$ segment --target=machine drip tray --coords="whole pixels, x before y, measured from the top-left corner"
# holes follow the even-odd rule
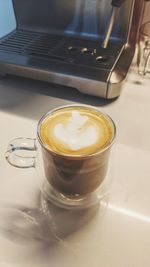
[[[0,52],[11,53],[18,55],[24,55],[24,56],[40,58],[47,60],[59,61],[75,65],[85,66],[88,68],[104,69],[108,69],[108,70],[112,68],[121,50],[122,46],[121,44],[111,44],[107,49],[101,48],[100,43],[94,40],[89,40],[77,37],[78,38],[64,35],[58,35],[43,33],[35,32],[24,30],[15,30],[0,40]]]

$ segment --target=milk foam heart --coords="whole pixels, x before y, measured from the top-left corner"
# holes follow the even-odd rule
[[[111,120],[106,116],[102,113],[94,109],[88,107],[84,107],[72,106],[59,109],[50,114],[45,118],[41,124],[40,131],[40,136],[43,142],[47,147],[49,149],[59,154],[64,155],[80,156],[89,155],[101,150],[105,147],[111,142],[113,134],[113,129]]]

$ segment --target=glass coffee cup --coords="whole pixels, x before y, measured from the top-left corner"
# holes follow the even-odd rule
[[[138,73],[143,76],[147,75],[145,74],[150,74],[150,20],[142,25],[141,26],[139,32],[138,50],[138,57],[137,61],[138,65]]]
[[[107,180],[110,152],[115,140],[116,132],[115,124],[111,118],[97,109],[86,105],[67,105],[52,110],[46,114],[39,120],[37,128],[37,139],[25,138],[18,138],[11,141],[6,152],[6,159],[13,166],[21,168],[35,168],[38,174],[40,187],[42,194],[50,201],[59,206],[67,208],[83,208],[94,204],[102,198],[103,198],[106,192],[105,187]]]

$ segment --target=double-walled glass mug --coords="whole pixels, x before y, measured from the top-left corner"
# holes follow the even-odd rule
[[[25,138],[18,138],[13,140],[9,143],[6,155],[7,161],[13,166],[21,168],[35,168],[39,178],[41,192],[45,198],[59,206],[69,208],[83,208],[94,204],[107,194],[108,188],[108,182],[111,175],[108,171],[110,152],[115,140],[116,132],[115,124],[111,118],[97,109],[86,105],[67,105],[52,110],[46,114],[39,120],[37,128],[37,139]]]
[[[140,27],[139,35],[138,50],[138,73],[143,76],[149,73],[150,75],[150,21],[148,22],[147,22]]]

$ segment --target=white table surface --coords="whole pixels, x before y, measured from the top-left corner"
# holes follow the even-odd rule
[[[108,102],[98,98],[82,95],[76,91],[45,83],[18,78],[6,78],[0,79],[0,267],[69,267],[150,267],[150,261],[150,79],[140,79],[136,72],[136,67],[132,66],[121,95],[117,100]],[[112,117],[117,127],[117,138],[111,166],[113,177],[113,183],[109,198],[97,209],[93,208],[89,211],[76,212],[51,209],[51,218],[47,221],[38,216],[39,202],[39,191],[36,172],[32,169],[24,170],[14,168],[8,165],[4,156],[8,142],[15,137],[35,137],[37,121],[43,113],[55,107],[76,102],[97,106]],[[51,237],[50,227],[59,227],[56,240]],[[26,225],[24,218],[25,214],[29,215],[30,225]]]

